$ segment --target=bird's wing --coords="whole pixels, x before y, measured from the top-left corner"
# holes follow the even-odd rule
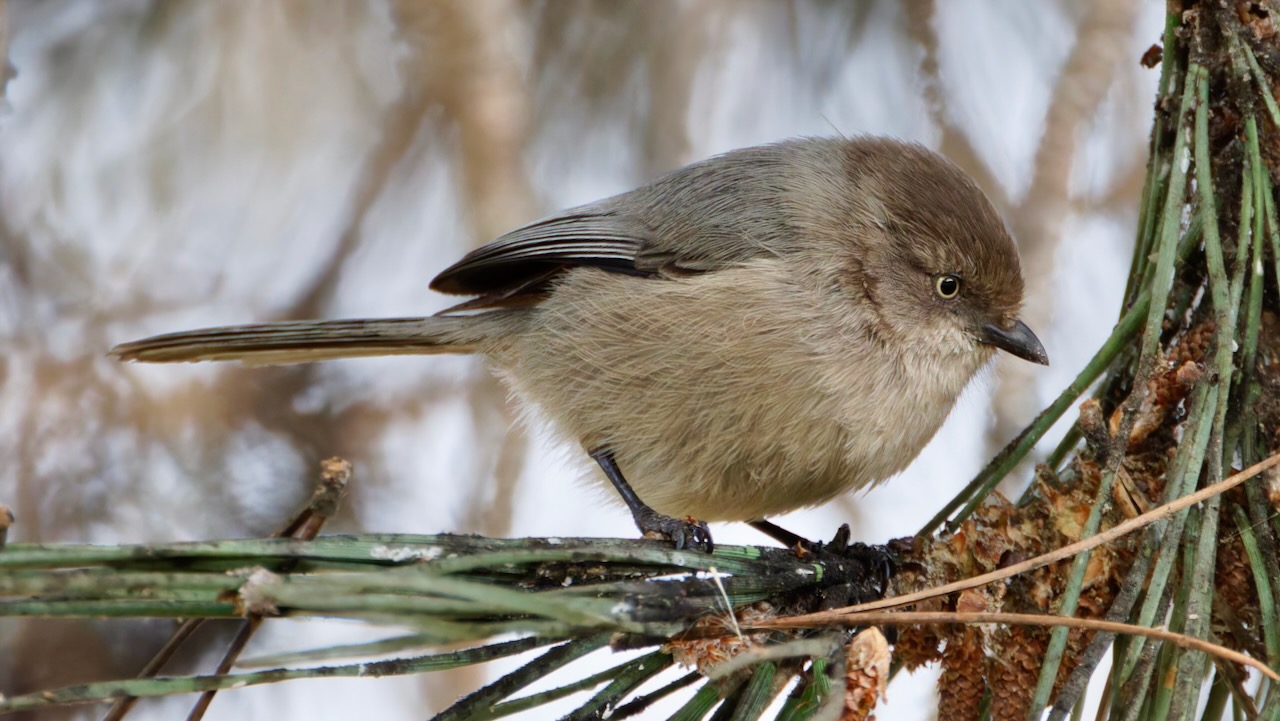
[[[636,263],[637,256],[648,242],[648,232],[638,224],[613,214],[594,212],[578,212],[551,217],[517,229],[473,251],[439,274],[431,283],[431,288],[440,292],[463,295],[505,294],[553,276],[563,269],[576,266],[592,266],[623,273],[649,274],[652,270],[641,270]]]
[[[534,304],[543,298],[557,276],[574,267],[594,267],[613,272],[642,276],[679,275],[704,272],[728,265],[723,258],[702,258],[698,251],[702,244],[682,242],[684,233],[678,228],[653,229],[640,219],[611,208],[593,208],[589,206],[545,219],[517,229],[473,251],[439,274],[431,283],[432,289],[443,293],[478,296],[448,309],[444,314]]]
[[[545,296],[557,276],[574,267],[593,267],[613,272],[644,276],[672,276],[702,273],[730,267],[761,256],[775,256],[788,250],[795,230],[788,225],[789,211],[781,205],[790,154],[797,147],[809,147],[797,142],[743,149],[690,165],[633,191],[556,215],[515,230],[472,252],[434,278],[431,288],[444,293],[478,296],[455,310],[475,310],[535,303]]]

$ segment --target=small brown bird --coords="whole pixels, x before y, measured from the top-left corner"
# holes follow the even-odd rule
[[[794,140],[732,152],[687,166],[641,188],[525,225],[472,252],[433,279],[432,289],[474,298],[428,318],[283,322],[172,333],[121,345],[111,352],[120,359],[150,362],[238,360],[251,364],[283,364],[393,354],[478,353],[489,356],[517,396],[595,459],[628,506],[640,530],[710,548],[705,520],[748,520],[769,533],[778,531],[765,517],[819,504],[852,489],[876,485],[903,470],[930,440],[975,372],[999,349],[1045,365],[1048,356],[1034,334],[1017,317],[1024,290],[1016,248],[994,209],[972,180],[948,160],[920,146],[879,138]]]

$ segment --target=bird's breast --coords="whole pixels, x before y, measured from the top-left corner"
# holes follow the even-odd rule
[[[763,262],[676,280],[652,280],[591,270],[573,271],[535,311],[526,333],[496,358],[516,393],[567,438],[587,448],[611,447],[621,469],[642,500],[664,514],[716,520],[751,520],[821,503],[845,491],[881,481],[905,467],[936,430],[951,406],[912,389],[929,369],[887,364],[844,326],[829,322],[829,309],[780,264]]]

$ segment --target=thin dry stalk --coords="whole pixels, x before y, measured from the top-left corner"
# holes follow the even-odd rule
[[[338,458],[330,458],[321,463],[320,481],[307,505],[273,537],[280,538],[293,538],[299,540],[313,540],[319,533],[325,523],[336,514],[347,491],[353,468],[348,461]],[[203,623],[203,619],[191,619],[182,623],[160,650],[139,673],[135,678],[151,678],[158,674],[177,651]],[[244,649],[264,620],[262,614],[252,613],[241,625],[235,637],[225,652],[214,673],[218,675],[228,674]],[[137,697],[127,696],[116,700],[104,717],[104,721],[118,721],[124,718],[137,702]],[[187,717],[189,721],[197,721],[203,717],[217,692],[208,690],[201,695]]]
[[[887,624],[892,625],[927,624],[993,624],[1050,627],[1063,627],[1145,637],[1172,643],[1179,647],[1202,652],[1222,660],[1251,667],[1273,680],[1280,681],[1280,675],[1262,662],[1242,653],[1202,639],[1158,628],[1101,620],[1031,614],[992,612],[858,612],[841,615],[841,622],[853,625]],[[808,617],[784,617],[756,624],[762,628],[803,628],[826,627],[827,621],[806,620],[820,614],[814,614]]]
[[[1128,534],[1171,516],[1179,511],[1219,495],[1280,464],[1280,452],[1217,483],[1125,521],[1095,535],[1028,560],[970,578],[911,593],[847,607],[796,617],[806,622],[820,623],[825,621],[834,622],[846,615],[904,606],[979,587],[1040,568],[1114,541]]]

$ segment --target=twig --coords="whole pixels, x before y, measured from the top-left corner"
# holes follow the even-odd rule
[[[242,622],[235,636],[225,652],[214,672],[218,676],[227,675],[234,665],[236,660],[261,625],[263,618],[260,614],[254,614]],[[202,693],[193,706],[187,717],[187,721],[198,721],[202,719],[218,690],[207,690]]]
[[[309,541],[314,539],[326,521],[336,514],[352,474],[351,462],[335,457],[321,461],[321,480],[308,504],[277,536]],[[215,671],[216,675],[224,675],[230,672],[236,661],[264,620],[261,614],[254,613],[242,622],[236,636],[225,652]],[[188,721],[201,721],[218,690],[204,691],[188,715]]]
[[[350,462],[337,458],[331,458],[321,462],[321,481],[306,507],[282,529],[274,535],[278,538],[314,539],[326,520],[335,514],[345,492],[352,470]],[[135,678],[153,678],[203,623],[205,619],[189,619],[182,623]],[[215,672],[221,676],[227,673],[261,623],[262,617],[256,614],[244,621]],[[116,699],[102,721],[121,721],[137,702],[137,696],[127,696]],[[192,721],[201,718],[217,690],[207,690],[201,696],[188,717]]]
[[[0,550],[3,550],[7,542],[7,537],[9,529],[15,521],[15,517],[9,507],[4,505],[0,505]]]
[[[1063,627],[1146,637],[1170,642],[1182,648],[1199,651],[1235,663],[1250,666],[1273,680],[1280,682],[1280,675],[1264,663],[1245,654],[1205,640],[1163,629],[1102,620],[1034,614],[991,612],[922,612],[882,611],[878,612],[859,612],[843,614],[828,620],[857,625],[904,625],[957,623],[970,624],[994,624]],[[750,627],[765,629],[818,627],[829,619],[820,620],[813,618],[824,614],[808,615],[780,618],[752,623]]]

